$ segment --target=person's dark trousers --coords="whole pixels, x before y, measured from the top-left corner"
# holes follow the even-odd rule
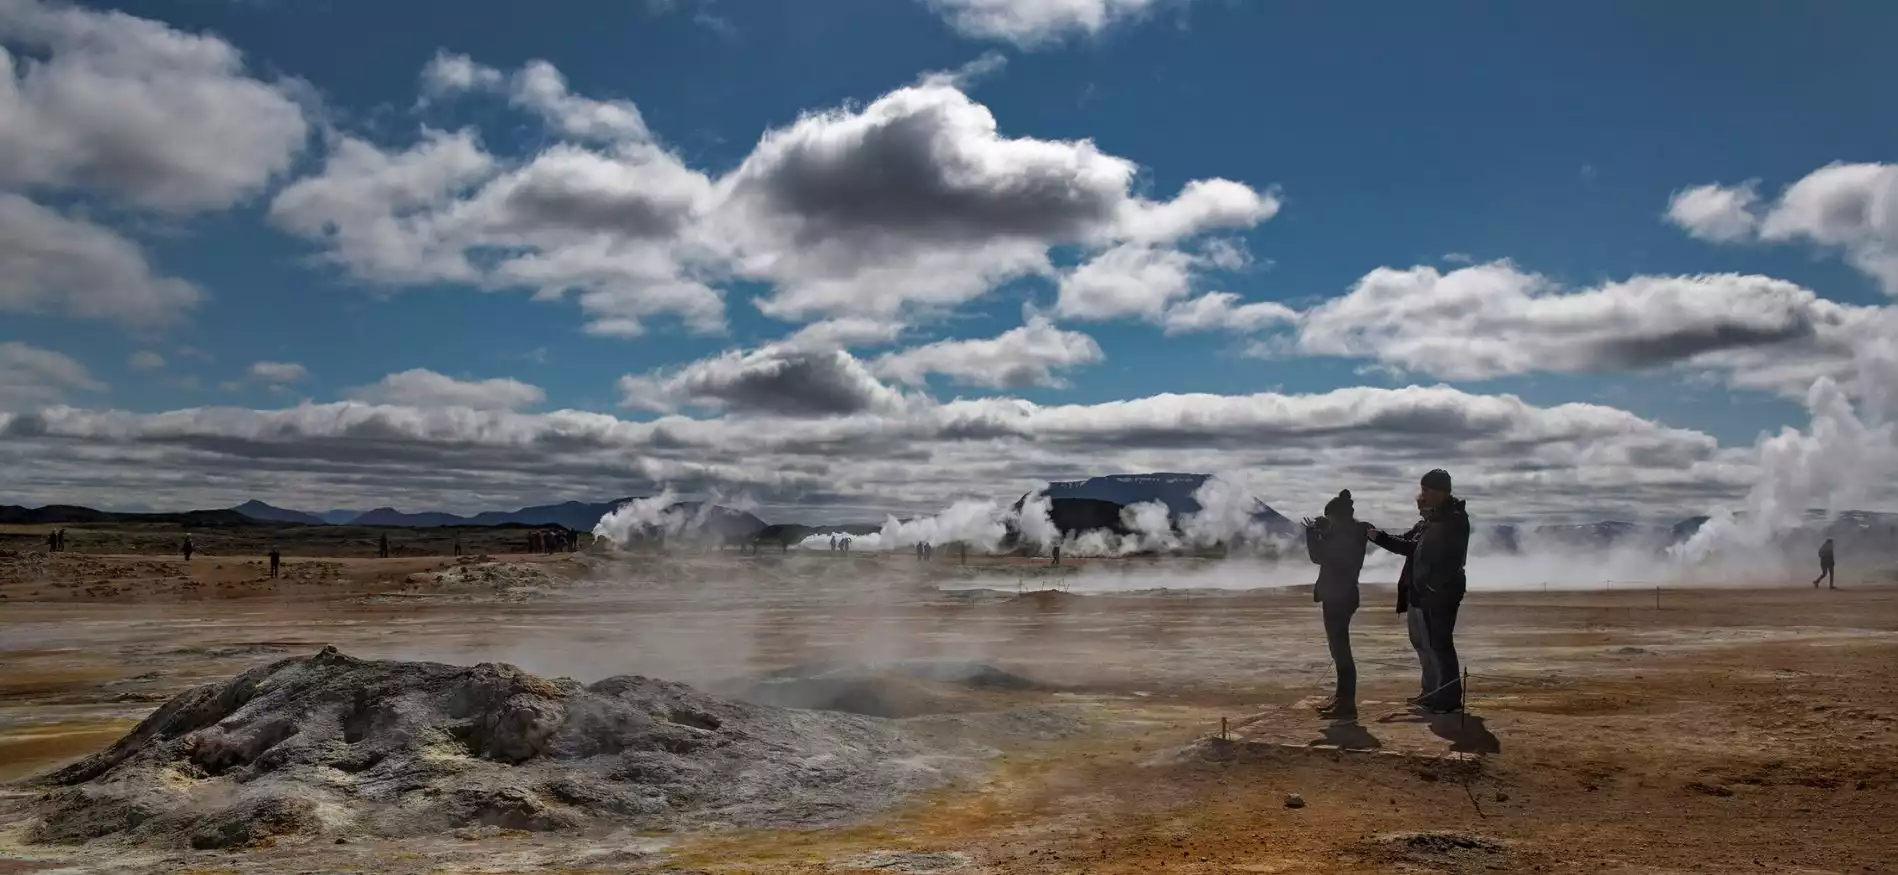
[[[1408,606],[1405,617],[1409,640],[1417,656],[1421,672],[1421,689],[1419,697],[1429,696],[1442,683],[1438,678],[1434,656],[1427,643],[1426,622],[1424,612],[1420,605],[1413,601]]]
[[[1359,606],[1355,599],[1339,599],[1322,602],[1323,620],[1328,647],[1336,669],[1335,704],[1341,711],[1355,712],[1356,698],[1356,670],[1349,637],[1349,628],[1352,617]]]
[[[1427,707],[1448,709],[1462,706],[1461,667],[1454,643],[1454,631],[1461,598],[1425,597],[1411,602],[1407,614],[1407,624],[1411,642],[1418,655],[1422,670],[1422,704]]]

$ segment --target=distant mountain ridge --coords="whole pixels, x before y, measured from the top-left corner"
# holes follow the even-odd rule
[[[102,511],[86,507],[69,505],[51,505],[35,508],[12,505],[0,505],[0,524],[21,525],[48,524],[78,524],[111,522],[124,523],[168,524],[189,527],[243,526],[254,525],[260,521],[229,509],[188,511],[171,513],[125,513]]]
[[[296,523],[311,525],[322,525],[326,522],[320,517],[307,513],[275,507],[266,503],[252,499],[229,510],[254,520],[262,521]]]
[[[594,503],[570,501],[557,504],[525,507],[512,511],[486,511],[468,517],[442,512],[404,512],[385,506],[366,511],[332,510],[319,514],[282,508],[254,499],[229,509],[252,520],[320,525],[344,525],[421,527],[527,525],[557,525],[576,530],[591,530],[601,517],[632,498],[622,498],[610,501]]]
[[[121,522],[207,527],[269,523],[411,527],[539,525],[589,531],[604,515],[634,498],[630,497],[601,502],[572,501],[464,516],[441,512],[402,512],[386,506],[363,512],[331,510],[319,514],[278,507],[255,498],[228,509],[175,512],[114,512],[73,505],[52,505],[36,508],[0,504],[0,524],[73,524]],[[1615,548],[1663,549],[1690,539],[1710,518],[1694,515],[1670,526],[1610,520],[1584,524],[1498,525],[1480,527],[1472,548],[1509,553],[1536,552],[1551,548],[1568,551]],[[1049,483],[1048,496],[1065,499],[1070,511],[1095,502],[1123,505],[1139,501],[1162,500],[1176,518],[1200,510],[1192,494],[1210,478],[1202,474],[1157,473],[1107,476]],[[1809,510],[1805,527],[1776,537],[1777,546],[1790,551],[1814,550],[1824,538],[1836,538],[1840,551],[1853,554],[1898,554],[1898,513],[1850,510],[1831,515]],[[881,529],[878,524],[766,523],[753,515],[724,508],[707,521],[727,536],[799,539],[813,533],[845,531],[861,534]],[[1251,515],[1272,530],[1289,531],[1297,526],[1261,500],[1256,502]],[[1081,528],[1097,525],[1091,520],[1074,522]]]

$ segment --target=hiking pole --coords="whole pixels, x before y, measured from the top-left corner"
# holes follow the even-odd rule
[[[1470,675],[1466,665],[1462,672],[1462,687],[1460,691],[1463,707],[1459,711],[1459,732],[1467,730],[1467,711],[1470,698],[1469,691],[1469,681]]]

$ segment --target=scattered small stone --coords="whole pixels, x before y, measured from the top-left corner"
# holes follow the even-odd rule
[[[1288,793],[1285,798],[1284,805],[1288,808],[1297,809],[1305,807],[1306,803],[1300,794],[1294,793]]]
[[[1500,803],[1509,801],[1510,797],[1508,793],[1501,791],[1497,791],[1494,795],[1494,800]]]

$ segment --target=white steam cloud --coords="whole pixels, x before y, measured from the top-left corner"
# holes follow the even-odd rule
[[[634,499],[623,504],[603,516],[596,524],[592,532],[595,537],[606,539],[619,546],[623,546],[639,535],[650,533],[675,534],[683,530],[688,517],[673,508],[678,502],[678,495],[668,487],[656,496]]]
[[[1785,427],[1779,434],[1762,438],[1757,447],[1761,474],[1738,509],[1721,508],[1687,541],[1671,551],[1677,560],[1701,568],[1714,565],[1738,568],[1785,554],[1787,536],[1801,529],[1811,510],[1825,510],[1828,516],[1872,498],[1871,489],[1891,483],[1898,472],[1898,448],[1891,416],[1898,404],[1898,338],[1875,337],[1859,342],[1853,350],[1858,403],[1831,376],[1821,376],[1811,386],[1804,401],[1812,419],[1806,431]]]

